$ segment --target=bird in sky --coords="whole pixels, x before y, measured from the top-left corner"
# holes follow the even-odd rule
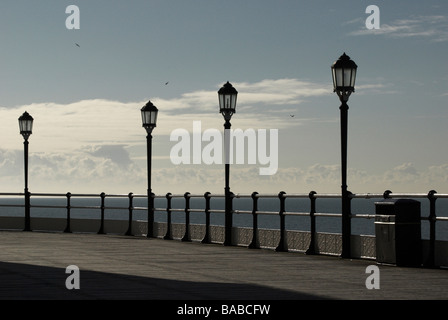
[[[294,117],[296,115],[292,114],[291,113],[290,117]]]
[[[81,46],[77,43],[74,44],[78,47],[79,47]]]
[[[169,81],[164,84],[166,85],[170,84],[169,83]]]

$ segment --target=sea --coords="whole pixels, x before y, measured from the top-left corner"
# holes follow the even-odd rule
[[[31,197],[31,217],[53,217],[66,218],[66,197]],[[280,229],[280,219],[278,214],[280,206],[278,198],[258,198],[258,211],[269,211],[274,213],[258,215],[258,228],[273,229]],[[129,220],[129,200],[126,196],[119,198],[105,198],[105,209],[105,220]],[[0,202],[0,216],[24,216],[24,208],[15,206],[24,204],[24,197],[1,197]],[[372,199],[356,198],[351,200],[351,214],[375,214],[376,203],[383,200],[376,198]],[[326,217],[316,216],[316,232],[341,233],[341,217]],[[351,218],[352,234],[365,235],[375,235],[375,218]],[[341,213],[341,198],[317,198],[316,203],[316,213]],[[286,215],[285,220],[286,230],[310,231],[310,216]],[[310,200],[306,198],[287,198],[285,202],[286,212],[293,212],[310,213]],[[212,211],[224,209],[224,198],[212,198],[210,202],[211,210],[210,219],[211,225],[224,226],[224,213]],[[81,209],[72,208],[70,212],[71,218],[94,219],[100,219],[101,213],[100,209],[94,208]],[[100,196],[96,198],[71,197],[71,207],[97,207],[101,205]],[[167,222],[167,217],[166,209],[167,205],[165,198],[155,198],[155,205],[156,209],[155,216],[155,222]],[[233,214],[233,225],[239,227],[252,227],[253,219],[251,214]],[[252,198],[235,198],[233,202],[233,210],[252,211]],[[436,221],[436,239],[448,241],[448,221]],[[448,217],[448,199],[442,198],[436,200],[436,216],[441,217]],[[203,210],[202,212],[190,212],[190,224],[205,224],[205,215]],[[190,208],[204,210],[206,201],[202,198],[190,198]],[[417,199],[421,204],[421,214],[423,218],[429,216],[429,200],[424,198]],[[185,223],[185,211],[178,212],[171,212],[172,223]],[[147,220],[147,210],[133,210],[132,220]],[[429,239],[429,223],[426,219],[421,221],[422,239]],[[172,208],[179,209],[185,209],[185,198],[172,198]],[[135,197],[133,201],[133,206],[143,208],[147,206],[147,199]],[[59,208],[43,208],[39,206],[56,206]],[[114,207],[114,209],[107,209],[107,207]]]

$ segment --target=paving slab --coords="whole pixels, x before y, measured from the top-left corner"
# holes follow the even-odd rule
[[[358,259],[344,259],[332,256],[310,255],[294,252],[276,252],[271,250],[176,241],[117,235],[7,231],[0,231],[0,299],[63,300],[79,299],[84,300],[96,299],[157,300],[325,300],[329,299],[358,300],[384,300],[388,299],[417,300],[444,300],[448,298],[448,271],[443,269],[409,268],[393,266],[377,265],[375,261]],[[72,265],[79,267],[79,289],[67,290],[66,281],[74,285],[75,273],[65,270]],[[378,273],[366,273],[366,268],[372,265],[378,267]],[[379,284],[379,289],[368,289],[365,282],[369,278],[369,283]]]

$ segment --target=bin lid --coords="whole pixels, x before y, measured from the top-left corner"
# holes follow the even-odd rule
[[[381,215],[395,215],[395,222],[420,222],[421,216],[421,202],[411,199],[385,199],[381,201],[375,202],[376,214]]]

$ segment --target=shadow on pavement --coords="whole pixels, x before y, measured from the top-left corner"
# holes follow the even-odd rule
[[[67,289],[65,284],[67,279],[71,274],[66,272],[65,268],[60,268],[14,263],[0,262],[0,300],[70,300],[74,299],[87,300],[93,299],[108,300],[116,299],[125,300],[195,300],[199,299],[208,300],[314,300],[327,298],[318,296],[251,284],[182,281],[120,274],[116,274],[85,270],[80,270],[80,289]]]

